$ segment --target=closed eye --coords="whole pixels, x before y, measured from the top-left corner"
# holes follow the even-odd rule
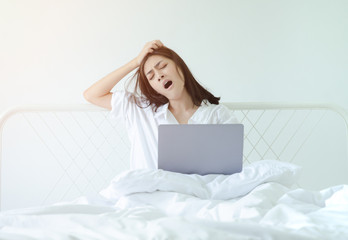
[[[164,66],[159,69],[161,69],[165,68],[167,65],[166,63]],[[151,78],[148,79],[151,80],[152,80],[154,75],[153,74]]]

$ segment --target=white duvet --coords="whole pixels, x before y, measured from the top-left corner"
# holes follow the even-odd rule
[[[300,168],[295,165],[270,160],[257,162],[245,167],[241,173],[228,176],[222,175],[210,175],[204,176],[173,173],[160,170],[135,170],[125,172],[115,177],[107,188],[101,191],[99,195],[91,197],[81,197],[71,202],[40,207],[7,211],[0,214],[0,239],[190,239],[348,239],[348,185],[335,186],[319,191],[289,188],[299,176]]]

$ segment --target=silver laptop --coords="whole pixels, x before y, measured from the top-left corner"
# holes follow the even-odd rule
[[[241,124],[170,124],[166,125],[159,125],[158,138],[158,168],[168,171],[189,174],[197,174],[201,175],[212,174],[223,174],[227,175],[236,173],[242,171],[243,153],[244,126]]]

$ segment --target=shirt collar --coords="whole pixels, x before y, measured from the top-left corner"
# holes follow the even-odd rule
[[[202,101],[201,106],[199,106],[195,113],[193,115],[189,120],[189,122],[194,123],[203,123],[208,120],[207,116],[205,116],[207,112],[206,110],[211,104],[208,102]]]
[[[163,105],[158,108],[154,115],[156,119],[164,115],[164,119],[167,120],[168,120],[169,108],[168,110],[169,104],[169,102]],[[210,106],[211,104],[207,101],[205,101],[203,100],[200,107],[199,107],[190,119],[189,121],[194,122],[200,122],[200,120],[198,117],[199,114],[198,113],[199,112],[203,110],[203,108],[206,108]],[[197,112],[197,115],[196,113]]]
[[[163,114],[164,116],[164,117],[167,121],[168,113],[169,102],[165,104],[161,106],[160,106],[154,114],[155,118],[158,118],[162,116]]]

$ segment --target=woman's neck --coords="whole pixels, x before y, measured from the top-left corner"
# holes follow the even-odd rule
[[[198,108],[198,106],[194,105],[194,104],[190,96],[186,90],[185,88],[183,95],[180,99],[170,100],[169,101],[169,107],[168,105],[169,110],[173,113],[180,113],[189,112]]]

